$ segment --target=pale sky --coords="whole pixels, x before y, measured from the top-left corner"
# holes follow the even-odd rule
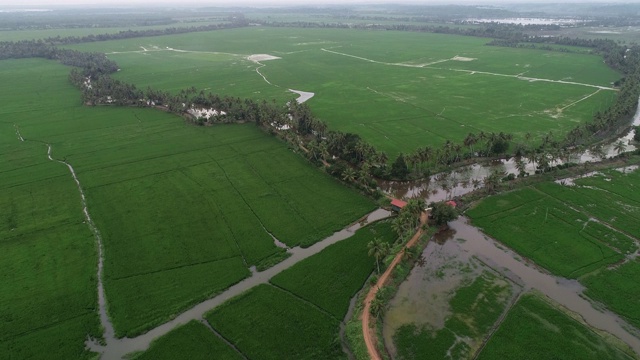
[[[166,5],[175,4],[182,7],[191,5],[206,6],[259,6],[282,5],[301,5],[334,4],[344,5],[351,4],[388,4],[392,3],[403,4],[420,4],[424,5],[447,4],[468,4],[509,3],[530,3],[541,2],[545,3],[554,2],[558,0],[314,0],[310,1],[300,0],[193,0],[17,0],[0,0],[0,7],[9,7],[14,8],[39,6],[45,8],[58,5],[90,5],[117,6],[115,5],[130,7],[140,5]],[[562,2],[608,2],[635,3],[640,1],[640,0],[615,1],[607,0],[565,0]]]

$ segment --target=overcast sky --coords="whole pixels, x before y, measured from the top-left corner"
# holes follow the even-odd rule
[[[284,5],[339,4],[362,4],[383,3],[422,4],[426,5],[431,4],[443,4],[448,3],[465,4],[510,3],[558,2],[555,0],[297,0],[193,0],[102,0],[0,0],[0,7],[31,7],[35,6],[46,7],[58,5],[82,5],[86,4],[111,6],[118,5],[132,6],[141,5],[160,4],[164,5],[173,4],[177,4],[181,6],[193,5],[208,6],[226,6],[230,5],[253,6]],[[615,1],[607,0],[563,0],[563,2],[636,2],[640,0]]]

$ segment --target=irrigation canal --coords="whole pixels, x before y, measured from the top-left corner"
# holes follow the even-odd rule
[[[136,351],[143,351],[147,349],[153,340],[166,334],[175,328],[192,320],[202,320],[207,312],[247,290],[260,284],[265,284],[274,276],[302,260],[318,253],[329,246],[352,236],[359,229],[365,225],[389,217],[391,213],[383,209],[378,209],[367,215],[362,221],[358,222],[307,248],[294,247],[288,250],[291,254],[289,258],[262,272],[253,271],[252,276],[232,286],[217,296],[200,303],[178,315],[173,319],[135,338],[116,338],[112,334],[105,334],[106,347],[91,341],[87,341],[87,346],[93,351],[100,353],[103,360],[109,360],[122,359],[126,354]]]

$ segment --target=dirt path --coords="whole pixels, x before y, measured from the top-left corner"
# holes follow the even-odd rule
[[[581,86],[590,87],[602,90],[618,91],[618,89],[605,86],[568,81],[529,77],[521,76],[525,73],[515,74],[505,74],[481,71],[462,69],[436,67],[430,66],[452,60],[460,60],[457,56],[453,58],[439,60],[429,63],[415,65],[403,63],[394,63],[384,62],[348,54],[322,48],[321,50],[326,52],[357,59],[373,63],[391,66],[398,66],[418,68],[426,68],[428,67],[434,69],[444,70],[468,73],[472,75],[477,74],[506,77],[514,78],[531,82],[536,82],[538,81],[543,82],[556,83]]]
[[[404,248],[412,247],[419,239],[423,233],[422,227],[427,223],[428,217],[427,211],[420,214],[420,224],[418,230],[401,251],[399,251],[387,269],[382,275],[377,282],[371,289],[364,300],[364,309],[362,315],[362,326],[364,338],[366,344],[370,359],[375,360],[380,360],[382,359],[376,347],[376,332],[374,327],[372,330],[371,326],[374,322],[370,313],[370,309],[371,303],[375,297],[379,289],[383,287],[397,264],[401,261],[404,253]]]

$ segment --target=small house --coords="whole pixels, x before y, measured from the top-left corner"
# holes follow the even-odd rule
[[[446,202],[446,204],[454,208],[456,208],[457,205],[455,201],[451,200],[450,200]]]
[[[398,212],[407,205],[407,202],[397,199],[393,198],[391,202],[391,204],[392,210]]]

